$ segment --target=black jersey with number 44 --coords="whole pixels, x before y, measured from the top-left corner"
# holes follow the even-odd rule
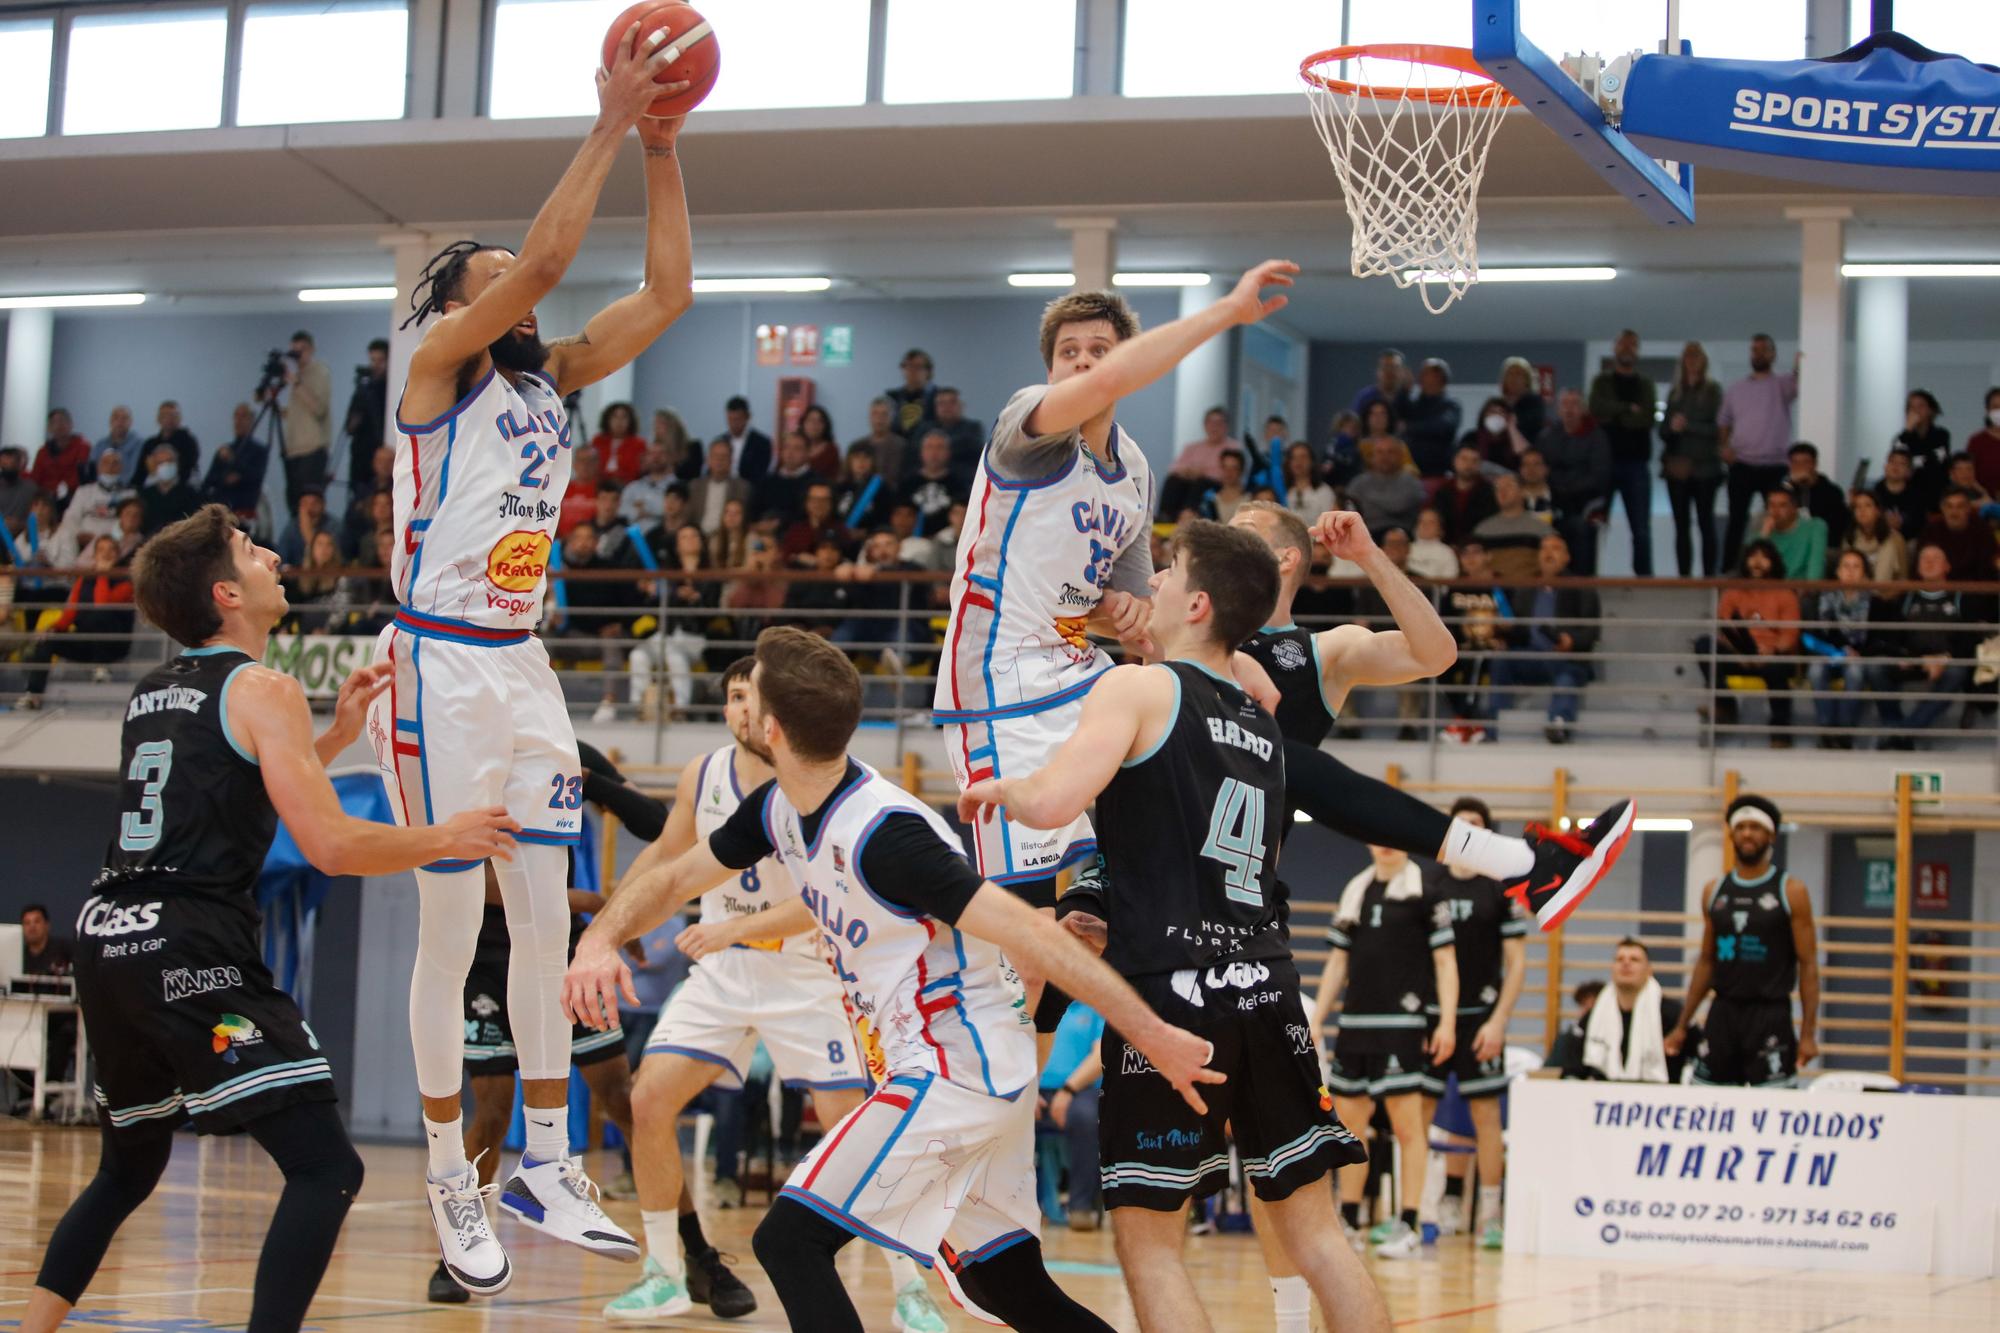
[[[1125,764],[1098,798],[1095,821],[1107,878],[1109,937],[1105,961],[1127,977],[1175,971],[1229,961],[1288,957],[1276,887],[1276,865],[1283,814],[1284,764],[1280,727],[1240,687],[1190,662],[1173,661],[1160,668],[1173,673],[1178,697],[1172,725],[1150,752]]]
[[[92,892],[111,895],[130,887],[221,895],[250,891],[275,835],[277,820],[257,766],[225,731],[223,707],[233,677],[256,661],[234,648],[204,648],[182,653],[146,675],[132,693],[122,730],[120,813]]]
[[[1263,667],[1281,696],[1276,715],[1283,737],[1317,748],[1331,730],[1336,717],[1326,701],[1315,632],[1293,625],[1262,628],[1242,645],[1241,650]]]

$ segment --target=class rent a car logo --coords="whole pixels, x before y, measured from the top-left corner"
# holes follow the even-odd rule
[[[250,1020],[239,1015],[225,1013],[212,1029],[212,1051],[223,1056],[225,1063],[235,1064],[240,1060],[237,1048],[261,1043],[263,1039],[261,1032]]]

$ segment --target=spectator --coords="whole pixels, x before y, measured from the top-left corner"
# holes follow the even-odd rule
[[[136,492],[119,504],[116,515],[118,527],[114,535],[118,544],[118,564],[122,566],[129,565],[130,561],[148,534],[145,527],[146,509],[145,503]]]
[[[317,490],[310,490],[300,496],[291,520],[273,548],[279,556],[281,564],[287,567],[298,567],[305,563],[314,536],[321,530],[328,530],[323,494]]]
[[[1554,583],[1569,571],[1569,546],[1558,533],[1545,534],[1538,550],[1538,583],[1509,593],[1508,601],[1521,617],[1512,651],[1497,657],[1493,665],[1493,682],[1497,691],[1523,685],[1553,687],[1546,706],[1545,738],[1552,744],[1566,744],[1578,719],[1578,691],[1594,672],[1587,658],[1597,640],[1601,609],[1597,592],[1586,586]]]
[[[194,513],[201,503],[198,493],[180,477],[180,454],[171,443],[161,443],[148,453],[149,470],[146,484],[139,493],[145,509],[144,532],[149,537],[169,524]]]
[[[1884,475],[1872,490],[1875,498],[1890,526],[1909,540],[1916,540],[1921,534],[1930,511],[1926,500],[1913,481],[1913,465],[1909,453],[1899,448],[1890,451],[1884,458]]]
[[[573,450],[571,478],[560,502],[556,533],[558,540],[565,538],[576,525],[594,516],[602,464],[600,455],[592,447]],[[595,555],[594,545],[591,554]]]
[[[239,403],[232,411],[232,438],[214,451],[201,488],[203,501],[221,503],[245,521],[256,518],[268,461],[268,446],[251,435],[256,414],[247,403]],[[377,490],[388,491],[389,486],[367,483],[378,466],[377,455],[387,454],[388,466],[393,470],[393,451],[377,443],[368,454],[369,472],[350,475],[350,487],[358,504]]]
[[[673,536],[681,527],[693,522],[692,514],[684,494],[677,484],[665,491],[661,513],[657,520],[647,525],[628,525],[628,530],[635,526],[639,531],[631,534],[640,538],[645,549],[662,559],[671,546]],[[632,554],[643,562],[643,557],[636,546]]]
[[[1389,405],[1379,403],[1371,405],[1364,417],[1363,432],[1357,447],[1362,473],[1370,471],[1372,458],[1379,452],[1385,452],[1395,460],[1395,467],[1414,476],[1418,475],[1416,465],[1406,444],[1392,432],[1393,415]]]
[[[1226,524],[1245,501],[1252,497],[1244,484],[1244,461],[1243,454],[1232,452],[1223,455],[1222,466],[1223,480],[1203,496],[1201,508],[1206,516]]]
[[[753,535],[749,524],[747,503],[742,498],[733,498],[724,503],[717,529],[707,534],[708,566],[717,569],[740,569],[745,567]]]
[[[1518,470],[1520,453],[1532,445],[1517,427],[1510,407],[1505,399],[1495,396],[1485,400],[1475,427],[1462,436],[1459,442],[1460,449],[1470,447],[1477,451],[1483,464],[1497,470]]]
[[[1408,559],[1406,572],[1413,578],[1448,580],[1459,578],[1460,564],[1453,548],[1444,538],[1444,523],[1435,507],[1426,507],[1419,513]]]
[[[932,383],[934,367],[931,356],[920,348],[911,348],[900,362],[903,384],[889,390],[883,395],[890,401],[893,412],[892,428],[906,438],[916,438],[919,429],[934,420],[936,391]]]
[[[1769,703],[1772,749],[1791,749],[1792,703],[1788,688],[1799,667],[1784,659],[1798,652],[1801,640],[1799,600],[1787,583],[1782,554],[1771,540],[1759,537],[1745,547],[1739,577],[1752,583],[1752,587],[1731,586],[1722,593],[1717,607],[1718,634],[1701,636],[1694,642],[1704,683],[1718,691],[1713,716],[1718,727],[1734,726],[1739,715],[1728,677],[1754,678],[1763,682]],[[1711,661],[1722,680],[1712,680]]]
[[[895,406],[887,396],[878,396],[869,403],[870,434],[853,443],[868,443],[874,451],[877,471],[892,489],[900,486],[907,438],[894,430]]]
[[[377,450],[383,446],[386,434],[387,390],[390,345],[387,339],[377,338],[368,342],[365,365],[360,367],[343,423],[343,431],[349,440],[350,464],[346,475],[351,492],[358,483],[370,475]],[[238,427],[238,436],[247,436],[249,427]]]
[[[369,470],[364,476],[350,479],[349,496],[350,513],[364,508],[369,498],[377,492],[390,493],[393,497],[396,454],[392,446],[382,445],[376,448],[371,456]],[[264,457],[268,461],[268,449]]]
[[[851,546],[852,536],[835,515],[832,483],[814,478],[805,488],[800,517],[784,530],[780,548],[786,562],[797,567],[808,568],[814,564],[814,551],[822,542],[831,541],[845,553]]]
[[[1539,572],[1541,540],[1551,532],[1551,525],[1546,519],[1527,510],[1519,479],[1510,473],[1502,473],[1493,480],[1496,510],[1473,529],[1470,539],[1481,543],[1490,560],[1494,576],[1505,585],[1527,584]]]
[[[282,409],[284,462],[288,503],[295,505],[298,495],[308,487],[323,488],[326,480],[331,428],[330,413],[331,381],[327,366],[316,358],[314,339],[303,329],[292,336],[284,386],[290,390]],[[186,468],[187,475],[194,475],[191,462]]]
[[[1939,503],[1939,511],[1923,530],[1921,542],[1942,548],[1949,565],[1949,576],[1953,582],[1990,582],[1996,578],[1995,558],[2000,554],[1991,525],[1977,515],[1972,494],[1953,487],[1944,493]]]
[[[54,497],[38,489],[32,502],[25,530],[16,541],[14,555],[22,566],[53,570],[60,562],[60,554],[56,549],[55,541],[60,531],[61,517]],[[42,586],[37,582],[29,586]],[[52,589],[61,586],[52,584]]]
[[[1063,1135],[1067,1150],[1069,1190],[1065,1215],[1050,1220],[1063,1220],[1072,1231],[1095,1231],[1101,1224],[1101,1165],[1098,1129],[1103,1067],[1101,1053],[1105,1020],[1087,1005],[1072,1001],[1059,1022],[1039,1078],[1038,1118]]]
[[[1365,422],[1371,406],[1380,403],[1391,413],[1390,430],[1395,428],[1394,415],[1397,404],[1411,385],[1411,378],[1403,353],[1396,348],[1384,348],[1378,355],[1375,379],[1357,393],[1349,409]]]
[[[1556,1037],[1545,1056],[1544,1068],[1567,1070],[1581,1058],[1584,1035],[1583,1026],[1595,1001],[1607,986],[1604,981],[1593,978],[1579,983],[1572,992],[1571,997],[1575,1011],[1572,1016],[1564,1019]]]
[[[376,533],[383,531],[393,531],[393,495],[386,491],[377,491],[370,495],[361,511],[350,515],[340,543],[344,554],[350,561],[359,561],[372,556],[376,546]]]
[[[89,442],[75,431],[71,415],[66,409],[56,408],[47,415],[47,431],[44,443],[36,455],[29,474],[36,486],[58,502],[59,509],[67,504],[70,496],[90,478],[92,455]]]
[[[143,471],[143,452],[145,441],[135,430],[133,416],[129,406],[114,406],[109,415],[107,435],[98,442],[95,451],[101,454],[106,448],[116,450],[120,455],[121,462],[120,475],[129,480],[139,477]]]
[[[1691,531],[1699,533],[1703,576],[1713,578],[1718,570],[1715,499],[1723,477],[1718,419],[1722,404],[1722,390],[1709,376],[1709,358],[1701,343],[1689,340],[1683,347],[1674,383],[1668,391],[1665,420],[1659,425],[1662,442],[1661,469],[1674,521],[1677,568],[1681,578],[1691,577],[1693,550]]]
[[[866,530],[885,521],[892,497],[884,480],[875,470],[876,455],[873,447],[863,442],[858,442],[848,450],[835,496],[835,514],[844,526],[857,531]]]
[[[820,577],[795,581],[787,587],[783,603],[801,629],[831,639],[848,616],[852,590],[850,584],[834,577],[842,562],[842,549],[838,542],[830,538],[814,547],[808,568]]]
[[[374,637],[390,625],[399,609],[397,593],[390,575],[397,538],[394,530],[385,529],[376,531],[374,548],[367,555],[367,575],[356,572],[346,582],[353,591],[348,600],[353,610],[346,632],[355,636]]]
[[[1536,368],[1523,357],[1510,357],[1503,360],[1498,385],[1498,394],[1509,406],[1516,429],[1525,440],[1532,441],[1538,439],[1546,426],[1546,402],[1537,388],[1538,376]]]
[[[830,482],[838,482],[842,468],[842,452],[828,412],[823,406],[815,404],[806,408],[798,420],[798,429],[806,441],[808,464],[814,475]]]
[[[624,484],[620,504],[620,514],[628,522],[644,528],[659,522],[666,508],[666,497],[670,489],[686,497],[686,487],[676,473],[674,452],[669,444],[656,440],[647,444],[641,469],[637,477]],[[725,453],[720,460],[723,480],[734,480],[728,474],[728,459]]]
[[[1451,478],[1433,494],[1432,501],[1442,521],[1444,540],[1455,545],[1469,537],[1479,524],[1500,510],[1492,485],[1484,475],[1483,463],[1485,458],[1476,442],[1461,443],[1453,457]]]
[[[1199,499],[1209,488],[1223,482],[1222,459],[1228,453],[1241,453],[1241,444],[1230,437],[1230,420],[1225,408],[1217,406],[1209,408],[1203,419],[1204,438],[1183,446],[1173,462],[1162,487],[1158,512],[1163,517],[1175,515],[1182,509],[1199,503]]]
[[[105,679],[109,674],[102,669],[129,657],[134,626],[134,595],[131,581],[113,572],[122,564],[117,538],[107,535],[94,539],[89,559],[92,573],[73,580],[65,606],[47,632],[34,637],[21,660],[27,669],[27,696],[21,701],[26,708],[36,708],[49,683],[52,662],[58,657],[67,662],[94,664]]]
[[[22,909],[20,919],[22,935],[22,975],[54,976],[69,975],[74,967],[74,940],[51,935],[49,909],[40,903],[31,903]]]
[[[1446,394],[1451,374],[1448,364],[1439,357],[1425,359],[1419,369],[1414,393],[1407,387],[1397,404],[1397,414],[1401,421],[1402,435],[1423,477],[1440,477],[1448,471],[1453,450],[1460,434],[1461,410],[1457,402]]]
[[[1818,451],[1815,445],[1801,441],[1793,444],[1788,452],[1788,475],[1784,484],[1802,513],[1821,520],[1826,524],[1829,549],[1836,549],[1841,545],[1851,518],[1842,489],[1818,471]]]
[[[1828,543],[1827,524],[1819,518],[1801,515],[1794,493],[1784,485],[1772,487],[1765,500],[1765,513],[1759,533],[1780,553],[1783,577],[1804,581],[1817,581],[1825,578]]]
[[[622,560],[600,553],[597,528],[590,521],[580,520],[568,529],[562,545],[562,569],[566,576],[559,585],[563,594],[550,618],[551,627],[574,638],[593,638],[598,641],[601,666],[601,696],[591,721],[600,725],[616,720],[616,692],[626,664],[624,644],[633,627],[634,613],[650,603],[634,580],[575,576],[635,568],[636,560]],[[594,454],[593,450],[578,450],[577,461]]]
[[[1947,489],[1954,488],[1966,491],[1974,501],[1975,508],[1981,508],[1994,502],[1994,496],[1979,482],[1976,465],[1970,453],[1960,453],[1952,456],[1947,472]]]
[[[1655,1084],[1679,1083],[1681,1056],[1667,1056],[1663,1038],[1677,1026],[1683,1009],[1680,1000],[1665,995],[1654,976],[1648,948],[1640,941],[1628,936],[1616,945],[1611,967],[1612,983],[1592,999],[1582,1023],[1582,1040],[1574,1047],[1574,1059],[1560,1065],[1564,1077]]]
[[[918,532],[922,516],[916,504],[907,498],[895,500],[889,511],[890,529],[898,540],[897,559],[916,568],[940,572],[945,569],[952,551]]]
[[[644,559],[638,552],[634,537],[645,532],[623,518],[621,512],[624,487],[614,478],[604,478],[599,484],[592,516],[586,520],[597,532],[597,554],[600,559],[626,565],[644,565]],[[676,515],[677,523],[686,521],[684,505],[681,513]]]
[[[1596,573],[1596,526],[1613,477],[1609,441],[1587,413],[1583,394],[1568,388],[1558,396],[1558,420],[1548,425],[1536,445],[1547,464],[1557,530],[1562,533],[1579,575]]]
[[[730,581],[724,586],[721,604],[723,610],[731,612],[775,609],[783,606],[790,584],[769,576],[779,565],[776,541],[752,531],[746,542],[744,564],[745,576]],[[737,614],[731,617],[730,635],[734,640],[753,641],[763,627],[776,622],[774,617]]]
[[[1482,703],[1480,685],[1489,674],[1494,654],[1506,648],[1507,622],[1512,618],[1511,605],[1503,588],[1499,585],[1484,542],[1471,537],[1458,550],[1460,581],[1444,591],[1441,610],[1458,643],[1457,658],[1440,680],[1447,687],[1445,699],[1456,720],[1444,730],[1445,739],[1460,743],[1474,743],[1490,739],[1491,708]]]
[[[1837,734],[1857,727],[1865,703],[1859,696],[1864,687],[1870,620],[1875,616],[1874,599],[1868,589],[1870,575],[1866,556],[1850,546],[1840,552],[1835,573],[1839,588],[1818,592],[1814,618],[1820,623],[1802,635],[1801,645],[1818,659],[1811,663],[1808,673],[1817,721],[1823,732],[1817,743],[1820,749],[1853,749],[1852,736]],[[1840,694],[1832,692],[1836,680],[1842,687]]]
[[[754,486],[766,477],[772,466],[772,444],[769,437],[751,426],[751,407],[746,397],[736,395],[729,398],[725,405],[726,432],[721,438],[731,447],[732,469],[737,476]]]
[[[180,476],[192,479],[198,475],[199,448],[197,439],[184,426],[180,408],[176,400],[165,400],[160,405],[156,414],[157,432],[145,442],[142,456],[147,460],[146,471],[150,474],[152,454],[159,445],[168,444],[175,448]]]
[[[72,497],[54,541],[57,565],[64,568],[83,565],[88,561],[93,543],[101,535],[115,538],[118,528],[117,513],[120,503],[136,494],[121,473],[122,457],[114,447],[98,454],[94,479],[80,487]]]
[[[621,484],[637,479],[646,467],[648,442],[638,434],[638,421],[634,407],[629,402],[615,402],[606,406],[600,414],[597,432],[589,443],[599,456],[599,474],[601,478],[618,480]]]
[[[666,449],[673,475],[684,482],[690,482],[701,473],[706,457],[680,415],[671,409],[661,408],[653,413],[651,438],[648,446]]]
[[[1362,429],[1360,416],[1350,411],[1342,411],[1335,416],[1330,429],[1330,435],[1324,457],[1324,473],[1326,481],[1337,487],[1343,485],[1361,470],[1359,445]]]
[[[1989,494],[2000,496],[2000,385],[1987,390],[1984,401],[1985,416],[1980,429],[1966,441],[1966,452],[1972,457],[1978,484]]]
[[[952,386],[939,387],[935,396],[935,424],[945,430],[951,441],[953,465],[963,474],[970,475],[978,464],[986,443],[986,430],[982,423],[966,416],[960,391]]]
[[[1403,469],[1398,454],[1386,447],[1368,448],[1364,441],[1364,457],[1368,468],[1348,484],[1348,500],[1362,516],[1370,531],[1378,536],[1391,526],[1402,527],[1406,532],[1414,527],[1417,512],[1424,506],[1426,496],[1424,484],[1418,477]],[[1378,406],[1371,408],[1371,414],[1382,409]]]
[[[1873,492],[1858,489],[1851,496],[1851,520],[1843,541],[1843,549],[1856,551],[1864,557],[1870,580],[1883,583],[1900,582],[1908,577],[1908,556],[1905,538],[1892,527]]]
[[[969,497],[969,488],[950,463],[950,439],[942,430],[930,429],[920,437],[917,471],[906,480],[902,495],[915,504],[919,515],[919,532],[932,533],[946,525],[951,505],[965,503]]]
[[[1883,630],[1870,634],[1870,652],[1884,659],[1871,664],[1866,675],[1870,691],[1880,694],[1915,693],[1926,697],[1906,716],[1901,698],[1877,698],[1876,704],[1883,726],[1891,732],[1877,747],[1886,750],[1915,750],[1915,739],[1908,732],[1925,730],[1935,724],[1970,685],[1979,642],[1986,631],[1963,627],[1991,622],[1996,612],[1989,599],[1969,595],[1946,586],[1951,577],[1949,553],[1939,545],[1924,543],[1917,547],[1914,577],[1920,588],[1890,599],[1882,609]]]
[[[707,555],[708,546],[699,528],[689,523],[672,533],[672,550],[660,563],[666,574],[665,595],[668,613],[659,630],[635,646],[630,656],[631,687],[643,721],[656,719],[661,695],[655,672],[665,669],[668,687],[666,697],[674,714],[683,716],[694,700],[694,668],[705,657],[712,617],[707,613],[720,605],[723,589],[716,580],[694,577],[712,568]]]
[[[878,579],[878,575],[911,572],[916,568],[898,559],[898,540],[886,527],[870,533],[855,561],[838,565],[834,576],[848,584],[847,605],[850,615],[834,632],[833,641],[855,651],[865,680],[872,676],[900,677],[907,662],[912,637],[910,620],[928,612],[919,588],[910,587],[912,617],[901,616],[905,585],[891,579]],[[893,679],[867,688],[868,707],[901,707],[900,685]]]
[[[304,634],[336,632],[345,625],[344,609],[339,600],[345,567],[340,547],[331,529],[322,527],[313,532],[306,547],[305,556],[286,578],[287,597],[290,604],[290,625],[294,632]]]
[[[1752,500],[1784,480],[1787,471],[1786,454],[1793,439],[1791,405],[1798,395],[1798,357],[1790,374],[1773,374],[1777,346],[1770,335],[1755,334],[1750,347],[1751,375],[1728,386],[1717,418],[1721,458],[1727,467],[1728,513],[1722,552],[1723,565],[1734,567],[1748,526]]]
[[[1300,440],[1289,446],[1284,454],[1285,505],[1309,524],[1334,507],[1335,499],[1332,487],[1320,480],[1318,462],[1310,445]]]
[[[707,534],[713,534],[720,528],[725,507],[732,500],[747,508],[751,495],[750,483],[733,474],[729,440],[719,438],[707,447],[707,469],[690,485],[688,493],[688,510],[692,520]]]
[[[773,526],[773,532],[781,533],[801,516],[807,487],[817,478],[809,463],[809,451],[803,433],[795,429],[782,432],[776,465],[753,489],[757,524]]]
[[[1549,469],[1546,457],[1539,448],[1531,448],[1521,454],[1520,484],[1523,501],[1528,512],[1539,517],[1545,524],[1553,526],[1556,516],[1554,493],[1549,484]]]
[[[1588,409],[1607,439],[1611,453],[1611,490],[1624,507],[1631,533],[1633,573],[1641,578],[1653,574],[1651,530],[1651,444],[1657,404],[1657,389],[1652,381],[1638,372],[1639,335],[1631,329],[1622,330],[1614,344],[1612,364],[1593,379],[1588,395]]]
[[[1942,410],[1936,398],[1927,389],[1915,388],[1907,395],[1905,428],[1893,441],[1893,446],[1909,452],[1914,470],[1912,481],[1927,510],[1934,508],[1944,487],[1951,438],[1949,430],[1937,424]]]

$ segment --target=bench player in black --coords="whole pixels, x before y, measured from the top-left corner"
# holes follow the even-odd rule
[[[1810,895],[1803,882],[1785,875],[1772,859],[1781,818],[1778,807],[1763,796],[1739,795],[1725,811],[1736,867],[1704,890],[1705,923],[1702,949],[1693,967],[1682,1015],[1663,1043],[1667,1056],[1679,1056],[1687,1040],[1689,1020],[1712,987],[1714,993],[1690,1080],[1697,1084],[1778,1087],[1796,1087],[1797,1068],[1817,1057],[1818,958]],[[1796,982],[1803,1016],[1796,1034],[1793,1028],[1790,996]]]
[[[1623,851],[1636,808],[1629,799],[1612,804],[1579,836],[1530,825],[1525,839],[1511,837],[1447,815],[1386,784],[1358,773],[1320,749],[1350,689],[1426,680],[1450,667],[1456,644],[1428,599],[1381,553],[1357,513],[1329,510],[1310,531],[1296,514],[1270,501],[1249,501],[1238,509],[1231,525],[1254,531],[1280,561],[1281,589],[1271,615],[1241,648],[1264,669],[1281,695],[1277,715],[1285,740],[1288,808],[1304,811],[1323,826],[1367,844],[1387,846],[1496,879],[1546,930],[1553,930],[1597,884]],[[1292,603],[1310,569],[1314,540],[1362,568],[1394,615],[1398,628],[1384,632],[1350,624],[1314,632],[1293,623]]]
[[[1320,1074],[1275,886],[1285,787],[1284,750],[1278,724],[1237,682],[1231,665],[1235,646],[1267,619],[1278,589],[1277,563],[1255,534],[1194,520],[1180,528],[1172,566],[1155,575],[1150,631],[1166,662],[1113,668],[1090,691],[1077,729],[1046,766],[1031,775],[972,783],[960,797],[961,818],[987,818],[999,810],[1031,828],[1062,828],[1092,802],[1107,876],[1097,895],[1065,894],[1068,928],[1087,939],[1100,931],[1105,957],[1161,1015],[1209,1040],[1226,1082],[1206,1090],[1207,1111],[1194,1113],[1113,1029],[1104,1034],[1103,1179],[1120,1261],[1139,1323],[1148,1330],[1209,1328],[1181,1255],[1186,1203],[1224,1187],[1230,1136],[1284,1250],[1318,1297],[1330,1328],[1387,1329],[1386,1305],[1341,1237],[1325,1176],[1366,1154],[1335,1117]]]
[[[511,823],[502,807],[467,811],[438,826],[402,829],[345,815],[323,767],[360,734],[370,698],[388,684],[387,666],[356,672],[341,688],[331,725],[315,740],[307,701],[297,680],[258,665],[269,634],[288,610],[275,552],[255,546],[223,505],[210,505],[154,536],[135,558],[134,583],[139,609],[187,650],[146,675],[133,692],[122,730],[122,814],[79,920],[78,995],[96,1056],[101,1165],[53,1233],[21,1329],[44,1333],[59,1327],[88,1285],[121,1223],[150,1195],[170,1159],[175,1128],[190,1121],[200,1134],[247,1132],[273,1157],[286,1179],[258,1265],[246,1333],[287,1333],[300,1327],[362,1179],[362,1167],[336,1111],[332,1074],[312,1030],[263,964],[252,890],[281,817],[308,859],[331,875],[388,875],[444,858],[477,860],[512,852]]]

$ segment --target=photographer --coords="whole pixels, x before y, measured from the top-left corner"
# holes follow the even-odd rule
[[[287,508],[295,511],[302,491],[323,488],[329,454],[331,381],[327,367],[316,359],[314,339],[303,329],[293,335],[289,352],[274,353],[266,365],[258,396],[265,402],[287,393],[281,410]]]
[[[360,500],[360,489],[370,482],[375,451],[384,444],[389,355],[389,341],[379,338],[369,342],[366,364],[355,368],[354,386],[347,409],[343,429],[349,440],[350,462],[346,477],[350,484],[350,503]]]

